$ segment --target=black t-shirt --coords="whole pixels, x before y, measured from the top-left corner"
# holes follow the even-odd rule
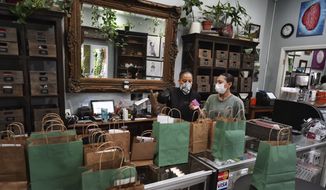
[[[181,113],[181,117],[183,120],[190,121],[190,123],[193,119],[193,115],[194,111],[189,108],[191,101],[195,99],[199,102],[200,102],[200,95],[196,92],[192,90],[191,90],[189,94],[185,95],[183,93],[179,88],[175,87],[167,89],[159,94],[158,98],[158,102],[162,103],[171,108],[175,108],[179,110]],[[171,115],[173,117],[178,118],[180,117],[177,111],[173,111]],[[196,120],[199,114],[195,114],[194,120]]]

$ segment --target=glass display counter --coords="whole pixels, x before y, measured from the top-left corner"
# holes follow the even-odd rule
[[[191,155],[189,157],[189,162],[184,164],[180,164],[162,167],[157,167],[153,165],[149,166],[145,166],[137,168],[138,176],[140,180],[145,186],[145,190],[168,190],[179,189],[202,190],[210,190],[212,178],[214,178],[214,173],[216,177],[216,172],[214,168],[205,163]]]

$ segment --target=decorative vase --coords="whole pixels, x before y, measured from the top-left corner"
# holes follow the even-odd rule
[[[208,20],[206,20],[202,22],[202,26],[203,30],[211,30],[212,26],[212,21]]]
[[[190,34],[195,33],[200,33],[201,31],[201,23],[197,22],[193,22],[191,25],[189,32]]]

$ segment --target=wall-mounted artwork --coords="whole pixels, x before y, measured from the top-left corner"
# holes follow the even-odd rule
[[[81,66],[82,76],[88,78],[104,78],[108,77],[108,46],[98,45],[83,44],[82,46],[81,53]]]
[[[326,50],[315,50],[313,53],[313,57],[311,67],[313,69],[319,70],[323,70],[325,65],[326,55]]]
[[[253,40],[253,41],[257,42],[259,41],[260,31],[260,25],[254,24],[249,24],[249,35]]]
[[[297,37],[310,36],[321,35],[323,34],[325,18],[326,4],[325,0],[309,0],[311,1],[302,2],[301,5],[298,23],[297,33]]]
[[[161,37],[157,36],[148,35],[147,44],[147,57],[151,57],[158,58],[160,57],[160,38]]]
[[[161,37],[161,42],[160,49],[161,57],[164,58],[164,53],[165,41],[165,37]]]
[[[162,77],[163,75],[163,62],[161,61],[151,60],[147,60],[146,65],[146,76],[158,77]]]

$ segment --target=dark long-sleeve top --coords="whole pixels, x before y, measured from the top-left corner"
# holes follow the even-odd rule
[[[200,95],[196,92],[192,90],[191,90],[189,94],[185,95],[182,92],[179,88],[175,87],[171,88],[169,88],[160,93],[159,94],[157,99],[159,103],[166,104],[167,107],[174,108],[178,109],[181,113],[181,118],[184,120],[189,121],[193,121],[193,115],[194,111],[189,108],[191,101],[195,99],[199,102],[200,102]],[[170,115],[175,118],[180,118],[179,114],[175,111],[173,111]],[[194,120],[196,120],[199,114],[195,114]]]

